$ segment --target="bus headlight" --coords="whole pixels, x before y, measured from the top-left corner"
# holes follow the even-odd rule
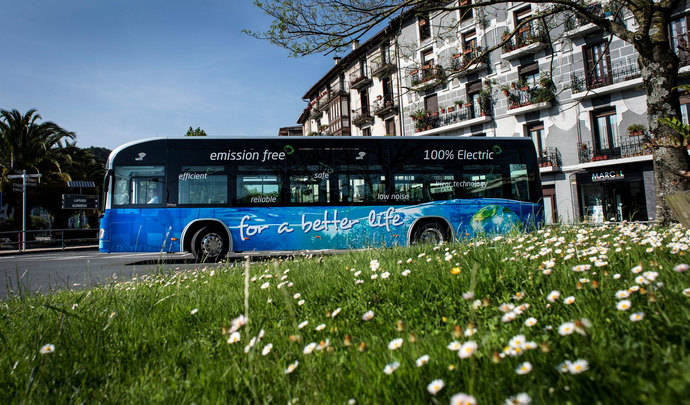
[[[102,228],[99,229],[98,239],[101,240],[104,238],[105,230]]]

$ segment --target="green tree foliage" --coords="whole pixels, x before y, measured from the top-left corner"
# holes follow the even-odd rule
[[[483,50],[484,54],[500,49],[516,37],[520,29],[533,22],[552,28],[574,17],[582,24],[591,23],[633,45],[636,50],[647,101],[648,126],[654,147],[653,159],[655,168],[657,203],[656,217],[659,221],[666,222],[671,218],[670,211],[664,199],[666,195],[677,191],[690,189],[690,179],[683,175],[690,169],[690,158],[685,148],[663,141],[678,136],[670,126],[662,124],[661,119],[680,117],[679,104],[677,95],[679,59],[671,46],[668,35],[673,12],[683,9],[685,3],[679,0],[611,0],[605,3],[603,12],[592,12],[592,2],[579,0],[533,1],[540,6],[536,12],[509,31],[495,45]],[[255,4],[274,20],[264,32],[244,31],[253,37],[266,40],[288,50],[295,56],[344,51],[350,43],[385,28],[394,39],[407,20],[437,12],[465,12],[468,8],[485,9],[485,15],[495,14],[495,6],[509,2],[505,0],[445,1],[439,0],[254,0]],[[442,27],[439,31],[457,35],[457,26]],[[546,38],[552,42],[558,39],[551,37],[550,31]]]
[[[2,175],[0,179],[0,187],[8,182],[7,175],[20,173],[24,170],[31,173],[42,173],[47,176],[53,176],[61,178],[67,178],[63,168],[63,163],[71,159],[66,148],[76,136],[73,132],[67,131],[51,121],[38,122],[43,118],[32,109],[23,114],[16,110],[0,110],[0,171]]]
[[[206,132],[202,129],[199,127],[198,127],[195,129],[194,129],[190,126],[185,135],[186,136],[207,136]]]

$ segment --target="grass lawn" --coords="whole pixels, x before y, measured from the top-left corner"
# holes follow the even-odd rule
[[[13,297],[0,303],[0,403],[297,403],[304,404],[465,403],[603,404],[658,403],[690,403],[690,273],[687,269],[690,232],[681,227],[657,228],[633,223],[596,227],[564,227],[437,247],[423,246],[355,252],[341,255],[255,263],[230,265],[179,273],[166,272],[84,291],[65,291],[49,295]]]

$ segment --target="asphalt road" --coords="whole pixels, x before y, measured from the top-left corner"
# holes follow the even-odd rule
[[[160,269],[180,270],[193,268],[199,265],[194,263],[190,254],[173,254],[147,253],[115,253],[107,254],[89,250],[74,251],[34,253],[0,256],[0,300],[12,295],[31,293],[48,293],[61,289],[79,289],[101,284],[113,279],[128,280],[135,276],[154,272]]]

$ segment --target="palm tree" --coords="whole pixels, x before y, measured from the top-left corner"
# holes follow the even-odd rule
[[[65,152],[70,140],[75,139],[75,134],[62,128],[54,123],[49,121],[38,123],[42,119],[35,109],[28,110],[23,116],[17,109],[10,111],[0,109],[0,190],[7,179],[7,174],[19,173],[23,170],[34,173],[42,172],[48,175],[56,175],[64,178],[60,163],[70,159]]]

